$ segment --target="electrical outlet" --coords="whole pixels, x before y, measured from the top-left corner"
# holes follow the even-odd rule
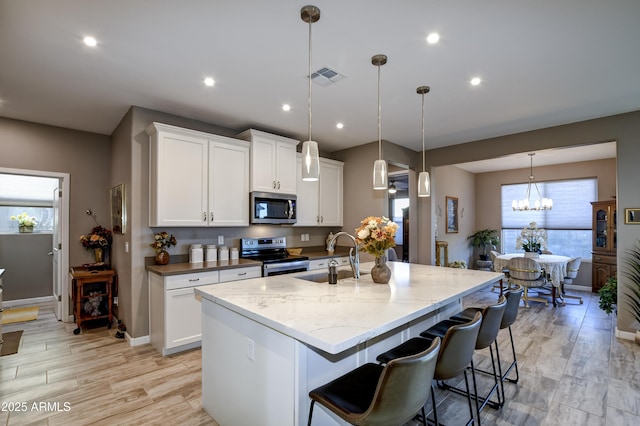
[[[218,238],[218,245],[223,245],[224,243],[224,237],[223,235],[219,235]]]
[[[116,295],[113,299],[113,304],[116,306],[118,306],[118,298]]]
[[[300,241],[305,241],[305,234],[301,234],[300,237]]]
[[[249,338],[247,338],[247,358],[252,361],[255,361],[255,344],[253,340]]]
[[[129,251],[129,244],[130,243],[126,242],[124,244],[124,249],[125,253],[128,253]]]

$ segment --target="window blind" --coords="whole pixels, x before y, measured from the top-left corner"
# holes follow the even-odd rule
[[[539,228],[565,230],[590,230],[592,226],[592,211],[590,202],[597,200],[597,178],[592,178],[542,182],[537,182],[541,197],[551,198],[553,202],[553,210],[529,211],[512,211],[512,201],[524,198],[528,184],[506,184],[501,186],[501,197],[502,229],[520,229],[535,220]],[[531,195],[532,205],[538,195],[532,184]]]

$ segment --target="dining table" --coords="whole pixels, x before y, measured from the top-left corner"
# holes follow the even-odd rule
[[[548,254],[540,254],[539,257],[534,258],[545,272],[548,281],[552,283],[552,291],[553,305],[556,306],[556,294],[561,301],[562,299],[562,292],[558,291],[563,280],[567,273],[567,264],[572,258],[567,256]],[[508,265],[510,260],[516,257],[524,257],[524,253],[508,253],[496,256],[493,267],[494,271],[499,272],[504,270],[508,270]]]

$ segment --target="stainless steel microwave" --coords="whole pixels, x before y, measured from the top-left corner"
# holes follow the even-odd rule
[[[296,224],[296,204],[297,202],[296,195],[288,194],[271,193],[263,192],[251,192],[250,199],[251,213],[251,224]]]

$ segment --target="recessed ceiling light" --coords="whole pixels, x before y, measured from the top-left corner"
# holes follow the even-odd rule
[[[336,124],[336,128],[341,129],[343,129],[344,125],[344,124],[340,122]]]
[[[474,86],[479,86],[482,81],[483,80],[479,77],[475,77],[470,80],[470,84]]]
[[[83,41],[87,46],[94,47],[97,45],[97,40],[93,37],[89,36],[85,36],[83,39]]]
[[[282,110],[285,111],[290,111],[291,107],[289,104],[283,104],[282,106]]]
[[[209,87],[210,87],[214,86],[215,82],[214,78],[208,77],[204,79],[204,84]]]
[[[439,37],[440,37],[438,33],[432,32],[434,33],[430,33],[426,38],[427,42],[430,44],[435,44],[439,41]]]

